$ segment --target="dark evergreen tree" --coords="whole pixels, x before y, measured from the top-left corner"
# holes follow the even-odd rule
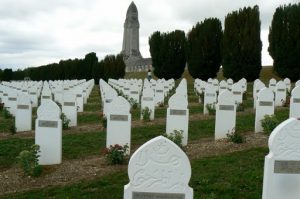
[[[104,63],[100,62],[100,66],[101,67],[103,63],[103,79],[107,81],[110,78],[115,79],[124,78],[125,74],[125,63],[124,63],[122,55],[116,55],[118,56],[113,55],[109,55],[104,58],[103,62]],[[100,68],[100,72],[102,69]]]
[[[154,74],[159,78],[163,78],[168,79],[172,78],[179,79],[184,71],[186,63],[185,49],[186,43],[185,32],[178,30],[174,31],[169,33],[164,33],[156,32],[151,35],[149,39],[150,51],[152,59],[152,65],[154,68]]]
[[[13,76],[13,72],[12,69],[10,69],[6,68],[6,70],[5,68],[2,74],[2,77],[3,81],[8,81],[12,80]]]
[[[222,32],[222,28],[221,21],[216,18],[209,18],[200,23],[197,23],[188,34],[187,45],[187,58],[188,68],[189,72],[193,78],[198,78],[206,80],[207,79],[216,77],[218,71],[219,71],[222,59],[221,56],[221,52]]]
[[[274,62],[273,63],[274,69],[281,78],[287,77],[294,81],[298,80],[300,76],[300,3],[297,4],[281,6],[277,8],[273,16],[272,22],[269,33],[269,46],[268,50]]]
[[[236,81],[244,77],[249,81],[252,81],[258,78],[260,73],[261,67],[261,55],[262,43],[260,39],[260,30],[259,7],[255,5],[253,8],[247,7],[231,13],[226,16],[225,21],[225,25],[223,39],[222,57],[223,73],[226,78],[231,78]]]

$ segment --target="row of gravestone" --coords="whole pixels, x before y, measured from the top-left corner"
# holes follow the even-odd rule
[[[40,92],[41,94],[41,104],[50,99],[51,101],[53,94],[51,90],[53,90],[57,87],[52,86],[57,82],[44,82],[44,85],[42,82],[38,82],[36,88],[41,88],[36,90],[35,94],[29,93],[28,92],[29,89],[24,84],[34,87],[34,83],[30,82],[3,82],[0,86],[1,93],[0,98],[2,103],[4,103],[4,107],[8,109],[15,118],[15,124],[16,132],[26,131],[30,131],[32,128],[32,109],[34,103],[32,100],[32,95],[35,95],[36,98],[38,98]],[[77,105],[78,101],[83,102],[83,90],[79,96],[78,90],[85,86],[87,91],[85,96],[87,99],[89,95],[93,86],[93,81],[87,81],[89,82],[81,81],[75,82],[74,80],[70,90],[69,90],[62,93],[62,101],[56,101],[62,104],[62,111],[70,121],[69,126],[77,126],[77,112],[78,110]],[[24,89],[20,91],[20,85]],[[50,95],[45,95],[49,91]]]
[[[159,136],[147,142],[137,149],[130,159],[128,166],[128,171],[129,183],[124,186],[124,190],[123,199],[143,199],[147,198],[156,199],[160,198],[169,199],[193,199],[193,189],[188,185],[192,174],[189,160],[185,153],[176,145],[165,137]],[[299,199],[300,193],[300,149],[300,121],[292,117],[280,124],[272,133],[269,138],[269,154],[265,157],[262,196],[263,199]]]

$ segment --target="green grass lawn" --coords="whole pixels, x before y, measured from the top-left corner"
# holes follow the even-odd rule
[[[215,157],[203,158],[191,161],[192,171],[192,176],[190,181],[190,185],[194,190],[194,199],[200,199],[204,198],[211,199],[239,199],[244,198],[246,199],[261,198],[262,190],[262,182],[264,157],[269,151],[265,148],[256,148],[248,150],[224,155],[220,155]],[[63,187],[57,186],[49,188],[34,190],[16,194],[12,194],[2,197],[5,198],[28,198],[32,199],[39,198],[88,198],[123,199],[123,187],[129,182],[127,172],[123,171],[104,176],[95,180],[85,181],[69,185]]]

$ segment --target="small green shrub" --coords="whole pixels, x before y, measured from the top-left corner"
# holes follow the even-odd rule
[[[277,127],[278,124],[279,126],[279,122],[275,115],[266,115],[261,121],[261,123],[264,133],[267,133],[269,135],[271,134],[273,130]]]
[[[181,130],[174,130],[173,132],[169,134],[166,133],[162,136],[164,136],[172,141],[181,148],[183,148],[182,144],[183,136],[183,131]]]
[[[130,104],[133,109],[137,109],[138,107],[138,105],[137,101],[132,98],[130,98],[129,101]]]
[[[215,104],[206,104],[206,107],[208,111],[209,115],[215,115],[216,113],[216,111]]]
[[[243,103],[239,103],[238,102],[236,111],[238,112],[242,112],[246,109],[245,108]]]
[[[29,150],[25,150],[20,152],[19,156],[17,158],[18,162],[22,168],[26,176],[31,176],[36,177],[40,176],[42,172],[42,168],[38,163],[38,157],[39,157],[38,153],[40,152],[40,148],[39,145],[32,145]]]
[[[0,111],[2,111],[4,107],[4,103],[0,103]],[[0,101],[1,101],[1,100],[0,99]]]
[[[204,92],[200,93],[199,95],[201,103],[202,105],[204,102]]]
[[[245,141],[242,135],[238,133],[233,130],[231,131],[233,132],[226,134],[229,141],[230,141],[237,144],[244,143]]]
[[[69,128],[70,119],[68,119],[64,113],[61,114],[62,126],[63,130],[65,130]]]
[[[10,113],[7,108],[4,108],[3,111],[3,116],[5,119],[9,119],[13,117]]]
[[[158,103],[158,107],[159,107],[163,108],[164,106],[164,102],[160,102]]]
[[[123,164],[125,162],[126,156],[127,153],[129,148],[127,144],[123,146],[116,144],[114,146],[110,145],[110,147],[105,149],[105,156],[106,162],[110,165]]]
[[[149,122],[150,121],[151,111],[148,107],[147,107],[143,109],[142,112],[142,118],[144,122]]]
[[[247,100],[248,96],[247,98],[247,92],[244,92],[243,95],[243,100]]]
[[[12,135],[16,134],[16,128],[15,123],[15,119],[14,119],[10,127],[10,130],[11,134],[14,134]]]

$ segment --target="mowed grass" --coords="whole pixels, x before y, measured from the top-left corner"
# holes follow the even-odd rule
[[[213,199],[239,199],[243,198],[246,199],[261,198],[262,192],[263,171],[264,157],[268,152],[268,148],[255,148],[248,150],[224,155],[220,155],[215,157],[203,158],[191,161],[192,173],[190,184],[194,191],[194,199],[200,199],[206,198]],[[98,178],[98,179],[87,181],[83,181],[62,187],[58,186],[49,188],[35,190],[14,194],[9,194],[1,198],[14,198],[16,199],[29,198],[33,199],[38,198],[92,198],[119,199],[123,198],[123,191],[124,187],[128,182],[128,176],[126,171],[118,172]]]

